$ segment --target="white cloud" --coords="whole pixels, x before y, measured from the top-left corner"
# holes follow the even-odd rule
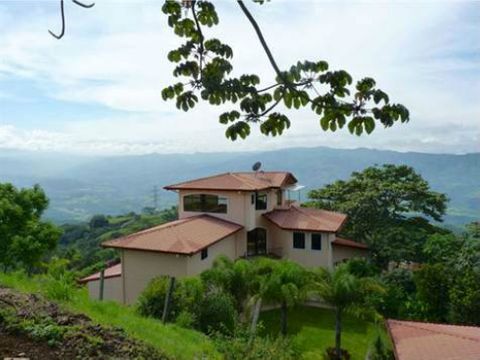
[[[8,126],[9,137],[0,137],[0,146],[47,148],[49,142],[65,151],[138,152],[246,150],[299,146],[328,145],[342,147],[362,146],[438,152],[449,151],[457,152],[480,151],[480,108],[475,100],[480,92],[480,47],[475,34],[480,33],[480,26],[472,21],[462,21],[467,3],[394,3],[390,2],[360,3],[302,1],[298,2],[273,2],[262,7],[250,4],[279,63],[284,67],[300,59],[326,59],[334,68],[345,68],[355,76],[373,76],[394,101],[401,102],[410,108],[412,120],[408,125],[398,125],[386,131],[380,130],[371,136],[359,138],[343,133],[339,134],[322,133],[314,116],[310,111],[292,112],[292,128],[279,138],[266,138],[255,133],[249,140],[232,144],[223,138],[224,128],[216,122],[220,109],[203,105],[186,114],[177,110],[172,102],[164,103],[159,95],[162,88],[175,80],[171,77],[172,65],[166,59],[166,51],[178,45],[161,12],[159,3],[99,2],[91,11],[69,6],[67,10],[67,35],[59,42],[46,34],[46,28],[56,29],[60,24],[56,7],[51,3],[35,10],[32,16],[22,8],[22,19],[4,16],[9,26],[0,39],[0,74],[29,79],[37,84],[52,98],[86,104],[101,104],[117,110],[137,113],[114,118],[104,118],[72,123],[66,118],[63,126],[53,133],[19,128],[14,118],[2,119]],[[273,72],[247,21],[232,3],[218,2],[222,25],[211,33],[231,43],[234,49],[236,71],[260,73],[268,84],[273,78]]]

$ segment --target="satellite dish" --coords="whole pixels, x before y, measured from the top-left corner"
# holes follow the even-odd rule
[[[257,162],[252,166],[252,170],[256,172],[257,171],[260,169],[262,164],[260,163],[262,162]]]

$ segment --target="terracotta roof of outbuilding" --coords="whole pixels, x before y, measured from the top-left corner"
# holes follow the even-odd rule
[[[450,325],[407,321],[387,320],[387,326],[394,345],[395,356],[397,360],[474,360],[480,359],[480,327]]]
[[[368,247],[366,244],[357,242],[349,239],[338,237],[338,235],[332,243],[334,245],[340,246],[344,246],[362,249],[368,249]]]
[[[294,205],[292,205],[286,208],[277,208],[270,212],[264,214],[262,215],[282,229],[291,230],[315,231],[332,232],[337,232],[343,225],[347,217],[345,214],[338,213],[319,209],[299,207]]]
[[[121,276],[122,270],[121,263],[120,263],[105,269],[104,274],[104,278],[110,278],[117,277]],[[100,272],[96,273],[81,279],[77,282],[82,283],[86,283],[92,281],[101,279],[100,278]]]
[[[104,242],[102,246],[106,247],[157,252],[191,255],[235,233],[243,228],[241,225],[204,214],[174,221],[139,232],[125,237]]]
[[[298,181],[290,172],[259,172],[230,172],[184,182],[163,187],[168,190],[215,190],[238,191],[254,191],[263,190],[271,188],[278,188],[294,184]]]

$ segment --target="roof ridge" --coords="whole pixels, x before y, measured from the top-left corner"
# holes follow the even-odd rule
[[[256,189],[254,185],[252,183],[250,179],[246,179],[242,177],[237,173],[228,173],[232,176],[238,180],[244,183],[249,186],[252,190],[254,190]]]
[[[165,186],[163,187],[166,188],[174,186],[178,186],[189,183],[193,181],[205,180],[221,176],[227,175],[231,175],[233,173],[229,172],[222,172],[224,173],[220,173],[203,177],[197,178],[192,180],[188,180],[181,182]]]
[[[243,226],[239,224],[229,220],[223,219],[207,214],[200,214],[196,215],[190,216],[186,218],[174,220],[149,228],[140,231],[124,236],[118,238],[105,241],[102,244],[113,242],[123,241],[123,240],[135,238],[139,236],[151,233],[156,231],[159,229],[168,228],[172,228],[191,221],[204,217],[238,226]]]
[[[446,332],[438,330],[426,328],[420,325],[423,324],[427,324],[443,326],[449,326],[467,328],[475,328],[480,330],[480,327],[471,326],[457,325],[449,324],[445,324],[426,322],[405,321],[390,319],[389,322],[395,322],[401,326],[404,326],[418,329],[431,332],[450,336],[459,338],[476,342],[480,342],[480,338],[471,337],[450,332]]]
[[[207,214],[198,214],[200,215],[196,215],[189,217],[175,220],[171,221],[149,228],[140,231],[127,235],[114,239],[108,240],[102,243],[103,244],[112,242],[116,242],[137,237],[141,235],[149,234],[150,233],[156,231],[161,228],[167,228],[174,227],[199,217],[205,216]]]
[[[300,207],[293,205],[291,205],[291,207],[298,211],[306,216],[307,216],[315,222],[320,225],[324,225],[320,221],[311,215],[307,212],[300,209]]]

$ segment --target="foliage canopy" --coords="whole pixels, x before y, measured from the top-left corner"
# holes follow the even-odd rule
[[[328,62],[321,60],[312,60],[299,61],[283,71],[277,63],[269,47],[257,22],[242,0],[238,0],[237,4],[252,26],[266,55],[275,73],[275,77],[271,85],[265,86],[257,74],[244,74],[233,77],[233,49],[228,45],[215,38],[207,38],[205,30],[219,24],[219,16],[212,1],[189,0],[187,1],[165,1],[162,10],[168,17],[168,24],[179,38],[185,39],[181,46],[169,52],[167,59],[176,65],[172,74],[182,80],[163,89],[162,96],[164,100],[175,99],[177,108],[187,111],[193,108],[201,100],[217,106],[229,105],[231,109],[222,113],[219,117],[219,122],[227,126],[226,137],[235,140],[240,137],[244,139],[251,133],[251,124],[259,124],[261,133],[274,136],[281,134],[290,127],[291,122],[287,112],[278,110],[278,105],[282,104],[288,109],[299,109],[309,107],[318,119],[322,130],[336,131],[346,125],[351,134],[360,135],[365,132],[370,135],[378,123],[388,128],[398,121],[403,123],[409,121],[409,112],[406,107],[400,104],[391,103],[388,94],[377,88],[375,80],[371,78],[362,78],[355,83],[352,77],[346,70],[330,70]],[[264,0],[254,0],[254,3],[263,4]]]

